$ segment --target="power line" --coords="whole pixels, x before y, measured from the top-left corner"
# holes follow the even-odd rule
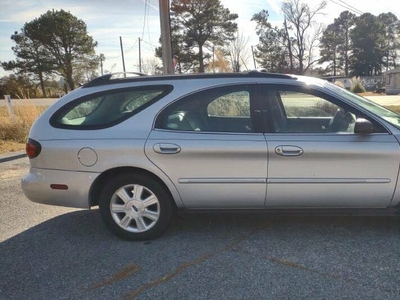
[[[129,52],[130,51],[135,47],[136,47],[137,43],[137,41],[135,41],[135,43],[128,49],[123,51],[124,54]],[[110,60],[119,58],[123,55],[121,53],[121,55],[110,57],[106,57],[107,60]]]
[[[158,7],[153,5],[149,3],[148,4],[148,5],[157,11],[159,11],[159,8]],[[148,1],[146,0],[142,0],[142,2]]]
[[[341,0],[337,0],[340,2],[352,9],[354,10],[352,11],[357,11],[358,13],[363,14],[363,13],[362,11],[358,9],[353,6],[352,6]]]
[[[154,46],[151,42],[147,42],[147,41],[142,39],[141,41],[146,43],[152,47],[155,48],[158,46]]]
[[[351,6],[340,0],[337,0],[343,2],[344,4],[344,5],[333,0],[330,0],[331,2],[336,4],[352,12],[360,15],[364,13],[363,12]]]
[[[147,23],[146,21],[147,28],[147,32],[150,44],[152,44],[152,43],[150,35],[149,24],[149,8],[148,8]],[[150,4],[150,0],[146,0],[148,4],[149,7]]]
[[[142,36],[141,38],[143,39],[145,31],[145,27],[147,22],[148,16],[148,9],[149,5],[147,4],[149,4],[148,0],[145,1],[144,9],[143,26],[142,32]]]
[[[126,53],[130,51],[135,47],[136,47],[137,43],[137,42],[136,40],[132,47],[131,47],[127,50],[123,52]]]

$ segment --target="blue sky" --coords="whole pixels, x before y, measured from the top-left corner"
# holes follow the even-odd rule
[[[142,38],[141,49],[144,62],[154,57],[154,48],[159,46],[158,40],[160,35],[159,15],[158,6],[159,0],[120,0],[116,1],[102,0],[1,0],[0,31],[0,61],[7,61],[16,59],[11,49],[13,44],[10,38],[14,31],[19,31],[23,26],[25,22],[29,22],[51,9],[68,11],[86,23],[89,33],[98,43],[96,53],[103,53],[106,57],[104,69],[115,72],[122,71],[122,66],[119,37],[121,36],[123,41],[126,71],[138,71],[138,38]],[[283,19],[280,9],[282,0],[220,0],[223,5],[239,15],[237,22],[239,26],[239,30],[249,37],[249,47],[257,44],[257,37],[255,33],[255,23],[250,21],[252,16],[263,9],[267,9],[270,15],[269,19],[273,24],[280,25]],[[400,1],[382,0],[328,0],[328,4],[325,10],[325,15],[320,17],[318,21],[327,24],[332,23],[334,18],[339,16],[340,12],[347,9],[343,7],[345,3],[362,12],[370,12],[376,15],[383,12],[394,12],[400,20]],[[316,6],[321,0],[302,0],[312,7]],[[0,76],[7,74],[0,67]]]

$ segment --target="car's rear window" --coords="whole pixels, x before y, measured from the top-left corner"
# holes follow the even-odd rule
[[[126,89],[115,89],[88,95],[73,101],[64,106],[54,114],[50,121],[51,125],[55,127],[69,129],[98,129],[112,126],[121,122],[132,116],[166,95],[172,90],[172,86],[152,86]]]

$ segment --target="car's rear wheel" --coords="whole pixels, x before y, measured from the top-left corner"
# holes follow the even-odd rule
[[[111,232],[122,239],[133,240],[147,240],[152,239],[164,233],[171,217],[173,207],[170,195],[160,183],[153,179],[147,176],[138,174],[121,174],[107,182],[102,191],[99,203],[100,212],[103,220]]]

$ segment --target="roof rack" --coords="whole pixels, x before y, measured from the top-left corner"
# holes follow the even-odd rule
[[[122,79],[136,77],[147,76],[147,74],[136,72],[118,72],[116,73],[111,73],[98,77],[83,85],[83,87],[91,87],[112,83],[116,82],[113,80],[120,80]]]
[[[272,78],[291,79],[297,79],[297,77],[293,75],[286,74],[270,73],[267,70],[264,69],[260,70],[252,70],[244,72],[239,73],[199,73],[181,74],[161,75],[149,76],[145,74],[141,73],[131,72],[125,72],[109,74],[104,75],[93,80],[83,86],[83,88],[90,87],[105,85],[109,84],[118,83],[137,81],[167,80],[178,79],[192,79],[197,78],[201,79],[214,78],[224,78],[247,77]],[[127,75],[134,75],[132,76],[125,76]]]
[[[251,70],[247,72],[248,76],[253,77],[265,77],[276,78],[280,78],[295,79],[296,77],[295,75],[291,74],[273,73],[270,72],[266,69],[257,69],[255,70]]]

